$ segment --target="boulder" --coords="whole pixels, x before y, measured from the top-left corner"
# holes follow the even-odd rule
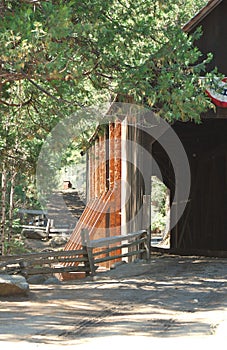
[[[139,263],[144,264],[142,263],[147,263],[147,260],[138,258],[137,258],[132,262],[136,264],[138,263],[139,265]]]
[[[45,275],[39,274],[35,275],[34,275],[27,278],[27,282],[30,284],[47,284],[45,285],[52,284],[61,284],[61,282],[54,276],[49,277]]]
[[[27,278],[27,282],[30,284],[42,284],[46,281],[47,277],[46,276],[41,274],[36,274],[38,275],[33,275]]]
[[[44,283],[45,285],[52,284],[61,284],[61,282],[57,277],[53,276],[54,277],[49,277]]]
[[[50,242],[50,246],[54,248],[60,246],[64,246],[67,242],[68,241],[67,238],[63,237],[55,237],[53,238],[52,238]]]
[[[115,269],[121,266],[126,264],[127,262],[123,260],[124,261],[120,261],[115,263],[110,266],[110,269]]]
[[[0,296],[6,297],[9,296],[18,296],[16,295],[24,296],[28,295],[29,289],[29,285],[24,277],[19,275],[0,275]]]
[[[41,230],[27,229],[23,229],[22,232],[23,236],[29,239],[33,239],[40,240],[47,238],[47,233],[45,231]]]

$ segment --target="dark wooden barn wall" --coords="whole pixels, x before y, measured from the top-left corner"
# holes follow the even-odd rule
[[[191,189],[189,201],[185,211],[183,215],[171,233],[171,248],[181,249],[189,251],[194,249],[199,250],[227,250],[227,136],[227,120],[223,119],[205,119],[202,124],[198,125],[191,123],[176,123],[174,128],[182,142],[188,155],[191,171]],[[174,192],[173,183],[174,179],[172,170],[166,166],[167,162],[166,155],[160,148],[157,142],[153,147],[154,158],[156,158],[163,173],[164,181],[171,190],[172,196]]]
[[[222,74],[227,75],[227,35],[226,24],[227,4],[226,0],[220,3],[209,15],[204,18],[200,25],[201,25],[203,33],[202,37],[194,44],[201,50],[205,57],[209,52],[213,52],[213,59],[207,67],[207,70],[210,71],[217,67]]]
[[[177,133],[183,144],[187,153],[190,165],[191,173],[191,189],[189,201],[183,215],[176,226],[171,230],[171,248],[185,250],[189,252],[195,250],[214,250],[220,251],[227,250],[227,136],[227,109],[223,108],[217,108],[216,111],[211,110],[201,116],[204,118],[200,126],[193,123],[176,123],[173,128]],[[227,1],[222,1],[218,6],[203,19],[199,25],[202,27],[203,35],[195,44],[203,54],[203,59],[210,51],[213,55],[213,59],[207,66],[207,71],[212,71],[216,66],[220,72],[227,76],[227,34],[226,25]],[[153,146],[153,153],[162,171],[164,181],[171,191],[171,197],[173,197],[174,191],[174,175],[170,165],[168,165],[168,158],[157,142]],[[174,215],[174,207],[171,214]]]

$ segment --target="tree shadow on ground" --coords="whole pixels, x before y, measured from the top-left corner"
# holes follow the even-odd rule
[[[59,285],[37,286],[32,286],[30,299],[19,300],[1,300],[0,319],[0,340],[10,339],[25,340],[32,342],[56,343],[90,337],[107,337],[119,335],[138,335],[150,337],[179,337],[211,334],[213,325],[209,315],[214,311],[221,313],[226,306],[227,298],[227,279],[226,270],[227,260],[214,259],[182,258],[158,258],[153,262],[144,265],[145,273],[135,276],[140,265],[133,264],[131,270],[126,266],[108,274],[99,274],[96,280],[83,280],[63,283]]]

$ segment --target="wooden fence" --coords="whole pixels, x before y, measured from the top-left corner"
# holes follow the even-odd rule
[[[150,259],[150,245],[149,236],[145,230],[140,231],[135,233],[131,233],[124,236],[119,236],[111,237],[90,241],[88,231],[83,229],[81,232],[82,240],[82,249],[74,250],[51,252],[34,253],[6,256],[0,256],[0,273],[6,273],[11,274],[20,273],[25,276],[40,274],[52,274],[68,272],[84,272],[88,275],[94,275],[99,264],[103,262],[130,257],[132,256],[148,260]],[[95,248],[99,248],[98,252]]]
[[[91,269],[87,267],[88,260],[87,253],[86,249],[80,249],[80,250],[49,252],[34,253],[8,256],[0,256],[0,270],[9,274],[20,273],[25,276],[39,274],[48,274],[66,272],[84,272],[89,273]],[[72,262],[80,264],[77,266],[64,266],[62,265],[69,262]]]

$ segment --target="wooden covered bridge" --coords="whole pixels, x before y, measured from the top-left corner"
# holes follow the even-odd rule
[[[177,198],[173,201],[176,188],[175,174],[170,159],[161,145],[160,140],[156,140],[143,130],[139,129],[133,124],[121,119],[117,119],[108,123],[102,132],[97,131],[91,140],[87,155],[87,205],[68,242],[65,247],[65,251],[74,251],[82,248],[81,231],[87,229],[89,241],[110,240],[103,257],[102,263],[109,267],[111,262],[121,259],[124,253],[130,259],[130,246],[119,246],[115,260],[105,258],[113,256],[111,238],[126,235],[130,232],[145,230],[148,234],[147,243],[150,239],[150,228],[151,222],[150,213],[151,175],[161,176],[164,183],[170,191],[171,206],[170,222],[174,220],[174,215],[180,207],[183,198]],[[171,229],[170,236],[170,251],[176,253],[221,256],[227,256],[227,93],[224,84],[218,91],[208,90],[207,92],[216,106],[216,110],[211,110],[201,116],[202,124],[196,124],[192,122],[176,122],[172,127],[184,147],[189,163],[191,175],[191,186],[189,196],[185,198],[186,206],[182,216]],[[215,66],[223,75],[227,76],[227,36],[226,25],[227,1],[212,0],[184,26],[184,31],[191,33],[201,26],[204,33],[195,44],[203,54],[213,52],[213,59],[207,67],[207,71],[211,71]],[[152,156],[158,166],[160,173],[155,173],[155,169],[134,147],[135,143],[140,145],[146,152]],[[63,263],[70,268],[79,262],[68,261]],[[125,147],[125,140],[131,141],[131,147]],[[94,252],[98,253],[99,248],[94,246]],[[166,138],[164,133],[161,138]],[[181,186],[185,186],[182,180]]]
[[[144,202],[149,197],[151,185],[152,167],[145,178],[141,176],[141,158],[134,153],[134,162],[126,165],[122,160],[124,152],[133,153],[134,148],[124,150],[122,140],[135,140],[150,152],[158,165],[161,172],[163,181],[170,191],[170,195],[173,199],[175,188],[175,175],[167,155],[158,142],[154,140],[133,126],[127,126],[122,122],[118,120],[107,125],[104,133],[97,133],[93,139],[87,156],[88,160],[88,203],[79,223],[73,233],[65,249],[72,249],[79,244],[79,231],[84,224],[89,230],[91,239],[122,234],[142,229],[149,229],[149,220],[147,220],[147,212],[137,215]],[[185,211],[178,222],[171,230],[171,251],[182,251],[190,254],[195,252],[205,254],[211,251],[214,255],[222,251],[227,252],[227,154],[227,101],[224,89],[222,93],[208,92],[216,105],[216,112],[212,110],[201,116],[202,123],[198,125],[191,122],[178,122],[174,124],[173,128],[183,145],[187,154],[191,172],[191,188]],[[217,67],[222,74],[227,75],[227,33],[225,29],[225,15],[227,11],[227,1],[213,0],[208,3],[194,18],[185,25],[184,30],[191,34],[197,27],[202,26],[203,34],[196,44],[203,54],[213,53],[214,58],[207,67],[208,72]],[[124,203],[126,182],[133,190]],[[176,200],[176,209],[180,204]]]

